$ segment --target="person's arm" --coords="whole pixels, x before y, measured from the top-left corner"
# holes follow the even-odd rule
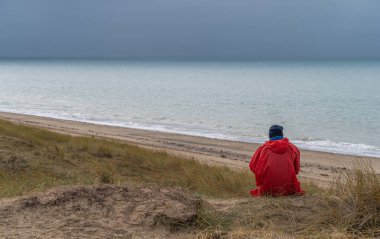
[[[298,175],[298,174],[300,170],[300,153],[299,149],[295,146],[294,147],[295,152],[294,167],[296,175]]]
[[[262,156],[263,145],[256,150],[253,156],[249,165],[250,169],[255,175],[256,186],[259,187],[263,184],[262,175],[262,166],[263,166],[260,159]]]
[[[249,162],[249,167],[251,171],[255,174],[256,174],[256,168],[258,161],[260,157],[261,149],[262,151],[262,146],[260,146],[255,152],[251,159],[250,164]]]

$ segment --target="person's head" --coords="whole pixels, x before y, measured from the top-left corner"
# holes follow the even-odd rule
[[[274,125],[270,127],[269,132],[269,138],[272,138],[278,136],[283,136],[283,127],[279,125]]]

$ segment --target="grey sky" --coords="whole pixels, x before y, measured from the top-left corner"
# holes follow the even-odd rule
[[[380,0],[374,0],[159,0],[0,0],[0,58],[15,57],[118,57],[138,59],[202,59],[225,60],[232,59],[251,60],[340,59],[380,59]]]

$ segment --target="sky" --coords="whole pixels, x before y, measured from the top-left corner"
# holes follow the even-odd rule
[[[375,0],[0,0],[0,58],[115,58],[138,59],[226,60],[291,60],[380,59],[380,0]]]

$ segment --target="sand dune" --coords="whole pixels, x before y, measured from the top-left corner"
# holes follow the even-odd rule
[[[167,188],[139,187],[135,186],[115,186],[105,185],[103,186],[60,188],[32,196],[0,200],[0,238],[185,238],[194,237],[188,229],[195,218],[201,200],[178,190]]]

